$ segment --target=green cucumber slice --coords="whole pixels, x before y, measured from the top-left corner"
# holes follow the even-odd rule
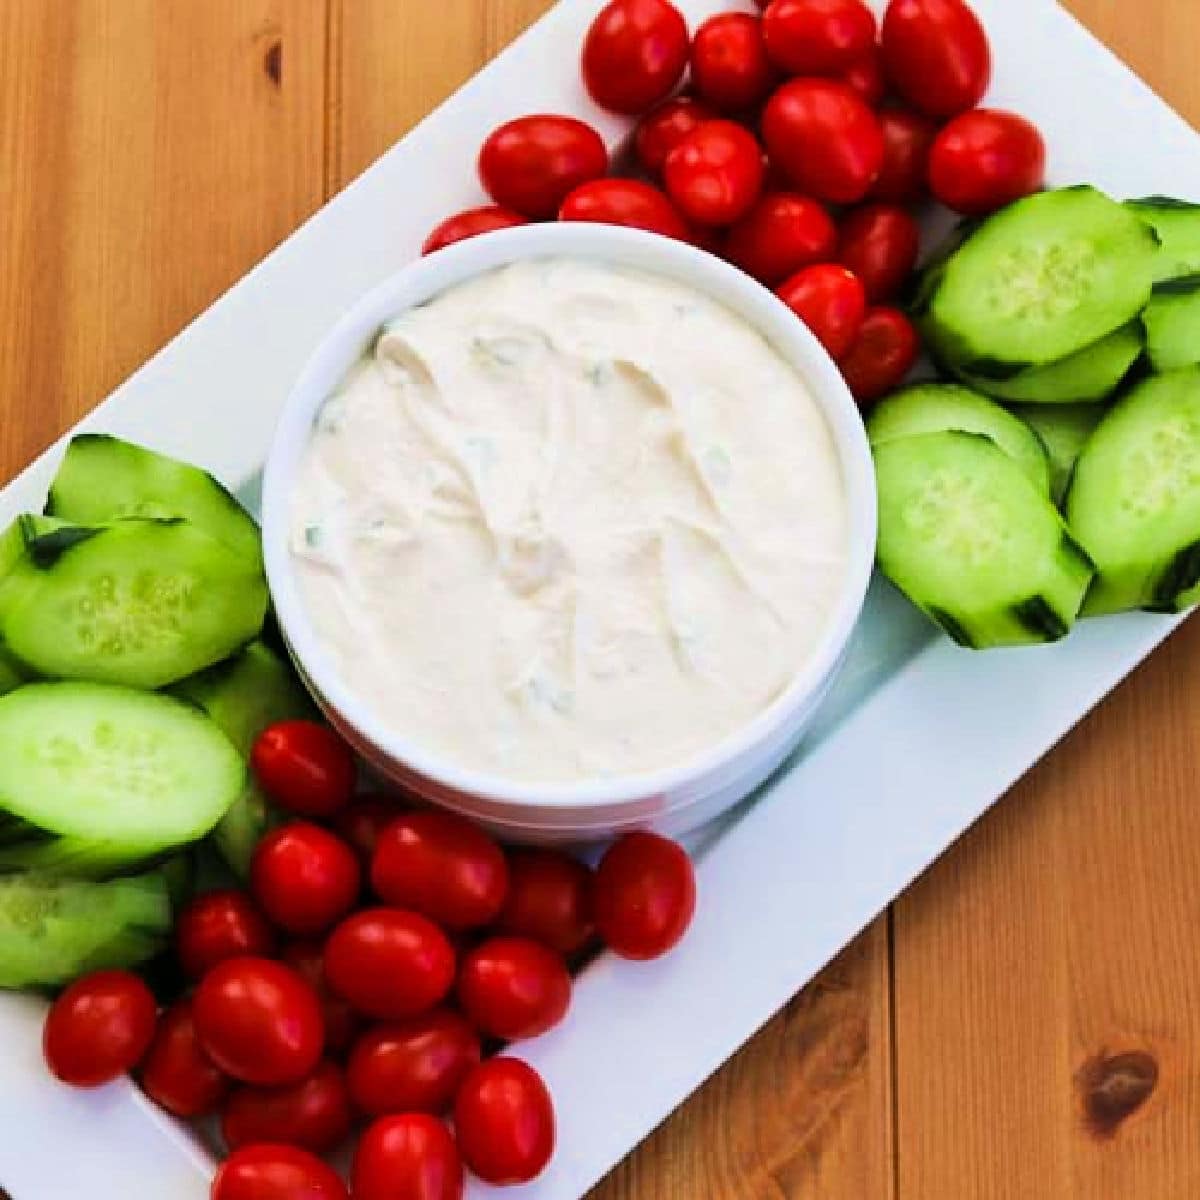
[[[1031,427],[1045,446],[1051,473],[1051,496],[1056,504],[1061,504],[1068,490],[1075,464],[1085,444],[1106,411],[1103,405],[1088,403],[1069,405],[1028,404],[1011,406],[1010,411]]]
[[[1156,283],[1200,271],[1200,204],[1165,196],[1153,196],[1126,202],[1126,207],[1156,233],[1161,247],[1156,258],[1154,275]]]
[[[186,522],[132,519],[94,528],[64,527],[30,541],[24,560],[12,572],[15,583],[0,607],[2,639],[14,656],[37,674],[57,678],[92,680],[148,688],[162,687],[220,660],[259,634],[268,599],[261,568]]]
[[[1079,457],[1065,507],[1070,528],[1097,564],[1097,576],[1083,609],[1090,615],[1144,608],[1166,612],[1182,611],[1200,600],[1200,368],[1195,367],[1146,380],[1123,397],[1098,425]]]
[[[228,738],[203,713],[175,698],[111,685],[83,683],[35,683],[0,698],[0,870],[21,868],[93,878],[122,871],[160,857],[207,834],[241,793],[245,779],[245,764]]]
[[[874,451],[879,493],[879,563],[885,574],[958,643],[975,648],[1048,642],[1065,636],[1075,620],[1093,572],[1086,556],[1077,546],[1050,501],[1033,486],[1021,468],[988,437],[955,431],[919,435],[877,446]]]
[[[93,970],[134,967],[148,960],[166,946],[171,928],[171,906],[166,883],[158,872],[99,883],[50,879],[34,875],[0,877],[0,988],[57,987]]]
[[[1148,355],[1155,372],[1164,373],[1200,364],[1200,273],[1157,283],[1150,301],[1142,315],[1146,335]]]
[[[1046,452],[1038,437],[1027,425],[990,399],[966,387],[950,384],[915,384],[884,399],[873,409],[867,422],[868,437],[873,447],[918,434],[952,431],[979,434],[989,437],[1020,466],[1038,490],[1049,493],[1050,475]]]
[[[255,521],[214,477],[199,468],[110,435],[86,433],[73,437],[49,491],[45,512],[75,525],[97,525],[128,517],[161,519],[183,517],[230,549],[257,562],[261,557],[260,533]]]
[[[921,324],[937,356],[957,370],[976,376],[1006,381],[1029,367],[1054,363],[1096,342],[1132,320],[1149,300],[1158,243],[1154,232],[1126,208],[1089,186],[1040,193],[1015,203],[983,222],[941,269]]]

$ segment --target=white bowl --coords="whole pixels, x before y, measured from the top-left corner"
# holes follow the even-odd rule
[[[859,412],[837,368],[815,338],[773,294],[739,270],[690,245],[634,230],[590,224],[529,225],[468,239],[410,265],[371,291],[336,324],[314,353],[288,398],[266,466],[263,487],[263,534],[267,575],[281,629],[300,673],[327,716],[364,758],[385,776],[422,797],[476,818],[511,840],[572,841],[599,838],[632,827],[652,827],[675,833],[699,825],[742,800],[784,761],[812,719],[840,665],[862,607],[875,553],[876,497],[871,456]],[[460,282],[513,261],[551,256],[591,259],[656,272],[715,298],[760,331],[807,383],[828,424],[840,462],[848,510],[847,564],[841,594],[816,649],[787,690],[755,719],[686,762],[650,772],[571,783],[524,783],[466,768],[408,740],[385,724],[343,681],[310,622],[294,575],[288,544],[290,492],[318,410],[389,319]]]

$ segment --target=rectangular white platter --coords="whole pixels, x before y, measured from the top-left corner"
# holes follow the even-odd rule
[[[934,635],[895,593],[877,581],[850,662],[817,728],[789,765],[742,813],[698,841],[700,903],[693,931],[678,950],[656,965],[634,965],[603,957],[582,975],[565,1025],[519,1050],[547,1079],[558,1101],[559,1149],[549,1170],[534,1184],[504,1193],[516,1200],[576,1200],[713,1072],[1173,629],[1178,619],[1137,615],[1085,623],[1069,640],[1052,647],[973,655]],[[416,255],[424,233],[442,216],[480,199],[472,168],[476,147],[497,121],[532,110],[567,111],[594,121],[616,146],[628,128],[590,105],[575,76],[577,46],[600,0],[562,0],[549,14],[286,242],[87,417],[80,427],[113,432],[202,463],[252,501],[274,422],[292,381],[324,330],[365,290]],[[995,45],[996,75],[990,102],[1015,108],[1037,121],[1048,137],[1055,185],[1089,180],[1122,197],[1162,191],[1200,200],[1200,139],[1052,0],[974,0]],[[93,1093],[72,1092],[48,1079],[40,1060],[40,1000],[0,996],[0,1183],[15,1200],[127,1200],[132,1196],[203,1200],[213,1164],[199,1144],[122,1082]],[[59,452],[53,448],[0,493],[0,521],[40,504]],[[730,4],[717,0],[677,0],[693,24]],[[494,1192],[474,1182],[468,1193],[477,1200]]]

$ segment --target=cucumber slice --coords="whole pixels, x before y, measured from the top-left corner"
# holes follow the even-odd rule
[[[1155,371],[1164,373],[1200,364],[1200,274],[1194,274],[1156,284],[1151,300],[1141,316],[1146,332],[1148,355]]]
[[[959,644],[975,648],[1047,642],[1064,637],[1073,624],[1092,576],[1091,566],[1048,499],[1034,488],[1021,468],[988,437],[958,431],[918,435],[878,446],[874,450],[879,493],[879,563],[889,578]]]
[[[242,791],[246,769],[234,745],[202,712],[172,697],[103,684],[39,683],[23,686],[0,700],[0,870],[22,868],[93,878],[131,868],[198,839],[208,833]]]
[[[978,434],[989,437],[1018,464],[1039,491],[1049,494],[1050,474],[1046,452],[1038,437],[1027,425],[990,399],[965,387],[951,384],[916,384],[887,397],[874,408],[866,425],[872,447],[919,434],[953,431]]]
[[[259,527],[239,503],[214,477],[199,468],[110,435],[85,433],[73,437],[49,491],[45,512],[75,525],[95,525],[130,517],[161,519],[183,517],[230,549],[257,562],[262,558]]]
[[[1084,607],[1088,615],[1144,608],[1165,612],[1181,611],[1200,601],[1200,367],[1148,379],[1124,396],[1098,425],[1079,457],[1066,503],[1069,526],[1097,564],[1097,576]]]
[[[167,888],[173,912],[178,913],[190,900],[195,893],[196,869],[194,848],[189,848],[167,859],[158,870]]]
[[[1156,233],[1161,245],[1155,263],[1155,282],[1166,280],[1200,271],[1200,204],[1164,196],[1153,196],[1127,202],[1126,206]]]
[[[0,877],[0,988],[54,987],[94,970],[138,966],[166,947],[171,927],[171,906],[166,882],[157,872],[100,883],[49,879],[35,875]]]
[[[257,734],[277,721],[316,717],[316,708],[286,662],[260,641],[255,641],[234,658],[180,682],[172,691],[200,706],[225,733],[248,761]],[[282,818],[250,775],[244,790],[213,831],[213,841],[231,868],[244,879],[248,873],[250,859],[260,838]]]
[[[166,521],[131,519],[95,528],[64,527],[30,541],[25,560],[12,572],[17,584],[0,607],[2,639],[16,658],[40,675],[152,688],[164,686],[219,661],[258,634],[266,611],[267,595],[262,569],[181,519]]]
[[[1051,404],[1101,401],[1115,392],[1143,352],[1143,330],[1140,322],[1134,320],[1095,343],[1065,358],[1043,366],[1030,367],[1006,380],[987,379],[964,372],[960,373],[965,382],[991,396],[1001,400]]]
[[[938,356],[957,370],[992,379],[1009,379],[1028,367],[1049,364],[1089,346],[1134,319],[1149,299],[1158,245],[1155,233],[1131,212],[1093,188],[1084,186],[1037,194],[1011,205],[984,222],[945,264],[932,292],[921,326]]]
[[[1102,405],[1089,404],[1059,405],[1030,404],[1013,406],[1010,411],[1028,424],[1040,438],[1046,450],[1051,472],[1051,495],[1056,504],[1061,504],[1068,490],[1075,464],[1085,444],[1106,411]]]

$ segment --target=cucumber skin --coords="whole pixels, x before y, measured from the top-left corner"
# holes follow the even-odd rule
[[[55,988],[93,970],[136,967],[152,958],[169,944],[172,914],[167,884],[159,874],[153,873],[97,883],[45,879],[32,874],[0,879],[0,988]]]

